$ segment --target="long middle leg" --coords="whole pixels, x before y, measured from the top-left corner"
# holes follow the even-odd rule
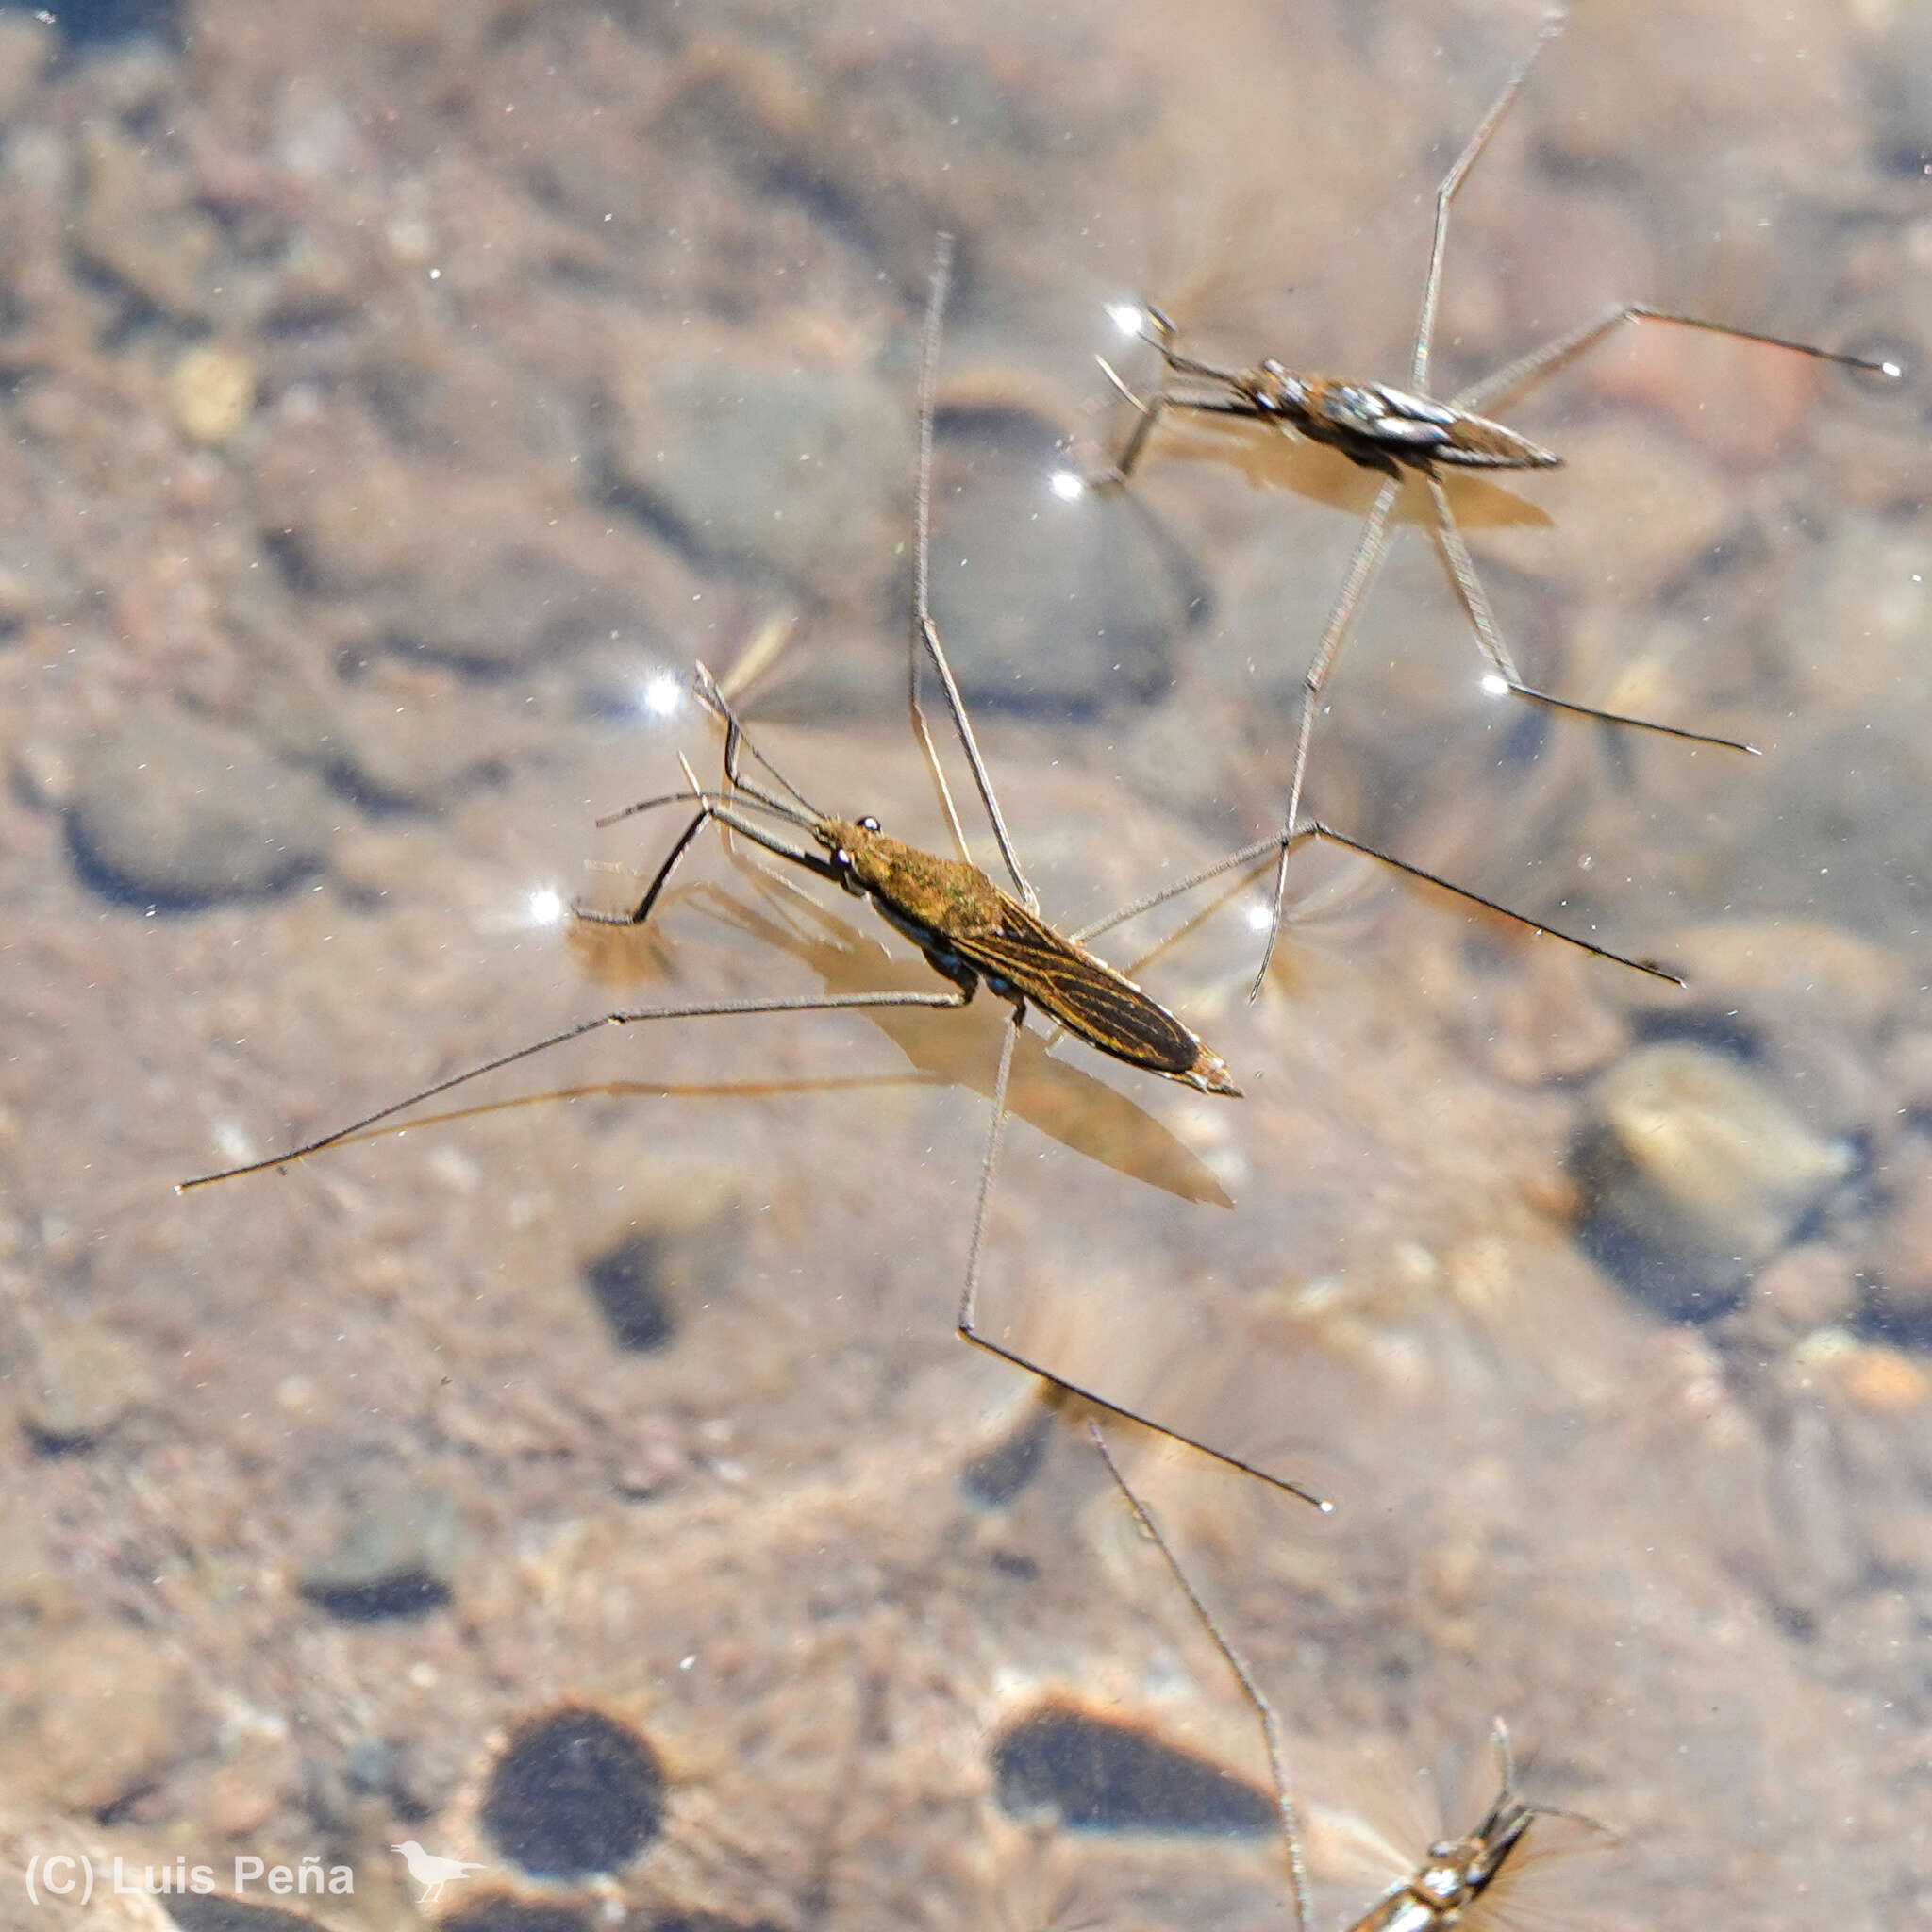
[[[1783,337],[1639,303],[1623,303],[1594,320],[1537,347],[1463,390],[1448,401],[1455,408],[1478,413],[1522,391],[1589,351],[1624,324],[1648,321],[1668,324],[1786,351],[1895,381],[1903,375],[1902,364],[1889,359],[1874,359]]]
[[[1089,1432],[1116,1485],[1144,1534],[1155,1544],[1195,1615],[1218,1649],[1259,1723],[1270,1763],[1277,1810],[1291,1877],[1297,1932],[1309,1932],[1312,1923],[1308,1883],[1297,1815],[1289,1790],[1279,1716],[1252,1670],[1194,1588],[1154,1517],[1125,1479],[1098,1424],[1090,1421]],[[1509,1790],[1510,1779],[1506,1775],[1503,1789]]]
[[[1250,998],[1257,996],[1270,966],[1281,922],[1291,838],[1299,817],[1317,710],[1324,688],[1343,645],[1356,612],[1383,559],[1389,539],[1389,522],[1401,488],[1400,478],[1391,475],[1382,483],[1368,513],[1342,587],[1332,606],[1314,657],[1304,677],[1289,796],[1262,955],[1250,989]]]
[[[1625,323],[1648,319],[1771,346],[1894,379],[1904,373],[1897,362],[1866,358],[1794,340],[1634,302],[1617,305],[1601,316],[1534,349],[1447,400],[1456,408],[1476,413],[1542,378],[1591,348]],[[1426,394],[1452,205],[1474,166],[1515,100],[1542,51],[1567,25],[1568,4],[1551,7],[1533,48],[1516,69],[1439,186],[1433,236],[1412,358],[1412,384],[1418,394]]]
[[[1555,5],[1547,11],[1536,43],[1514,71],[1439,186],[1432,242],[1414,344],[1411,374],[1412,386],[1418,394],[1426,395],[1433,341],[1452,203],[1514,101],[1546,45],[1562,32],[1568,17],[1567,5]]]
[[[1433,872],[1341,832],[1316,820],[1301,824],[1285,839],[1277,835],[1256,841],[1133,902],[1106,918],[1067,936],[1082,944],[1210,881],[1247,867],[1253,868],[1312,839],[1331,843],[1372,859],[1422,883],[1440,889],[1472,905],[1612,963],[1676,986],[1685,984],[1679,976],[1657,962],[1623,954],[1563,928],[1555,927]]]
[[[989,1211],[1007,1120],[1011,1070],[1026,1010],[1019,1004],[1005,1035],[992,1100],[991,1119],[982,1166],[963,1285],[955,1325],[961,1340],[1100,1409],[1147,1428],[1234,1470],[1294,1496],[1326,1514],[1334,1506],[1295,1482],[1274,1474],[1199,1439],[1110,1399],[981,1332],[976,1325],[977,1295]]]
[[[1757,756],[1757,747],[1741,741],[1567,700],[1524,684],[1504,641],[1472,558],[1456,520],[1444,484],[1432,473],[1424,473],[1433,507],[1440,548],[1454,587],[1496,677],[1507,693],[1558,711],[1696,743],[1705,744]]]
[[[1326,1512],[1332,1506],[1304,1487],[1103,1395],[981,1332],[977,1324],[977,1297],[991,1198],[1008,1119],[1011,1070],[1026,1008],[1020,1005],[1004,1038],[956,1323],[959,1338],[1059,1390],[1164,1436],[1244,1474],[1250,1474]],[[1482,908],[1555,938],[1602,958],[1673,984],[1683,982],[1658,964],[1624,955],[1563,929],[1549,926],[1484,895],[1315,822],[1283,837],[1256,841],[1069,936],[1080,943],[1241,867],[1254,867],[1309,840],[1320,839],[1372,858]]]

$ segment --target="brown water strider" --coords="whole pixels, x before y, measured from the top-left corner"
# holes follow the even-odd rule
[[[1014,1008],[1005,1032],[955,1328],[962,1340],[1097,1407],[1132,1420],[1324,1509],[1329,1506],[1300,1486],[1074,1382],[977,1327],[976,1311],[982,1253],[1019,1033],[1031,1006],[1104,1055],[1211,1094],[1240,1094],[1224,1061],[1131,979],[1087,949],[1088,939],[1220,877],[1251,869],[1313,839],[1339,843],[1524,924],[1533,924],[1505,907],[1311,822],[1252,844],[1074,934],[1059,933],[1034,909],[926,601],[934,367],[947,258],[942,250],[927,320],[922,398],[911,700],[914,722],[953,826],[958,823],[917,702],[921,652],[937,676],[1019,896],[1011,896],[969,859],[941,858],[886,835],[874,817],[838,818],[821,811],[758,750],[718,683],[701,663],[693,670],[692,693],[724,726],[722,785],[708,791],[685,766],[687,789],[641,801],[598,822],[605,825],[672,804],[695,808],[633,908],[622,915],[577,908],[579,919],[638,927],[650,921],[670,878],[707,824],[715,824],[782,860],[869,901],[886,921],[913,942],[949,988],[768,996],[605,1011],[444,1078],[296,1148],[178,1184],[183,1191],[301,1160],[458,1087],[601,1029],[664,1021],[966,1006],[982,983]],[[1613,961],[1668,979],[1664,971],[1561,932],[1553,935]]]
[[[1112,1058],[1211,1093],[1240,1096],[1225,1062],[1137,984],[1074,940],[1069,940],[1002,890],[977,865],[924,852],[882,832],[875,818],[823,821],[812,834],[831,854],[842,885],[869,898],[887,922],[916,944],[935,970],[968,991],[976,980],[1017,1007],[1030,1002],[1081,1040]]]

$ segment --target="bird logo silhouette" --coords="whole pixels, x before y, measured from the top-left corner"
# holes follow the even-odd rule
[[[389,1848],[402,1855],[411,1878],[425,1888],[418,1901],[419,1905],[436,1902],[446,1883],[463,1879],[472,1874],[489,1869],[486,1864],[463,1861],[428,1853],[417,1840],[408,1840]]]

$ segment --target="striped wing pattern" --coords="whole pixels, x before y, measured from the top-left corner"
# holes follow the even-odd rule
[[[1449,429],[1447,441],[1436,453],[1436,460],[1469,468],[1529,469],[1560,467],[1562,458],[1504,425],[1458,409]]]
[[[1119,1060],[1174,1077],[1192,1074],[1202,1056],[1201,1042],[1169,1012],[1117,971],[1068,941],[1002,893],[1000,929],[949,934],[948,944],[966,961],[991,978],[1001,980],[1087,1042]]]

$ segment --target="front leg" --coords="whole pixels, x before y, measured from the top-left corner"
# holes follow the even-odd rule
[[[575,901],[573,908],[574,916],[585,923],[625,927],[641,925],[646,923],[672,872],[686,853],[711,814],[707,807],[697,812],[675,843],[633,911],[624,914],[606,912]]]

